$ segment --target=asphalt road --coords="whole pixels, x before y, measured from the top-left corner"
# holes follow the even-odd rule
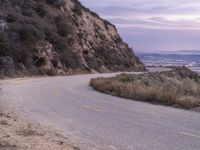
[[[104,150],[200,150],[200,113],[151,104],[127,100],[99,93],[90,88],[88,84],[90,79],[94,77],[105,76],[111,76],[115,74],[94,74],[92,75],[81,75],[65,77],[57,77],[30,79],[18,79],[2,81],[1,84],[1,92],[0,90],[1,100],[10,104],[20,112],[28,116],[32,119],[36,120],[46,125],[52,126],[62,131],[66,135],[79,143],[81,148],[91,150],[95,149]]]

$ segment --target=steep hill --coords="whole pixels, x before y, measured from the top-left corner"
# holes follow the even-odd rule
[[[59,74],[63,74],[87,72],[99,72],[122,71],[141,71],[146,70],[144,66],[134,54],[127,44],[122,41],[114,25],[100,18],[98,15],[81,5],[79,1],[75,0],[1,0],[0,3],[0,73],[8,76],[17,75],[41,75],[46,74],[50,75]]]

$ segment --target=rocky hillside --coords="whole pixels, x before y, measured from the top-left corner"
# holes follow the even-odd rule
[[[121,71],[139,71],[146,70],[144,66],[134,54],[127,44],[122,41],[114,25],[100,18],[98,15],[81,5],[79,1],[75,0],[0,0],[0,72],[6,76],[21,75],[46,75],[65,74],[87,72],[98,72]]]

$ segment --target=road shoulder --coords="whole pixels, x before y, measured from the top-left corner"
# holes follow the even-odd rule
[[[29,120],[19,116],[18,114],[9,108],[9,107],[2,103],[0,103],[0,149],[5,150],[14,150],[18,149],[23,150],[47,150],[45,149],[52,150],[75,150],[79,149],[77,146],[64,136],[56,131],[47,127],[42,126],[38,123],[29,121]]]

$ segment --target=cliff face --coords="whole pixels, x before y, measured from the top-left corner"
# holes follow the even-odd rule
[[[115,26],[100,18],[99,16],[83,6],[76,0],[1,0],[0,3],[0,70],[2,74],[10,75],[18,73],[23,74],[47,74],[51,75],[56,74],[64,74],[76,72],[99,72],[122,71],[141,71],[146,70],[144,66],[134,54],[127,44],[123,42],[116,30]]]

